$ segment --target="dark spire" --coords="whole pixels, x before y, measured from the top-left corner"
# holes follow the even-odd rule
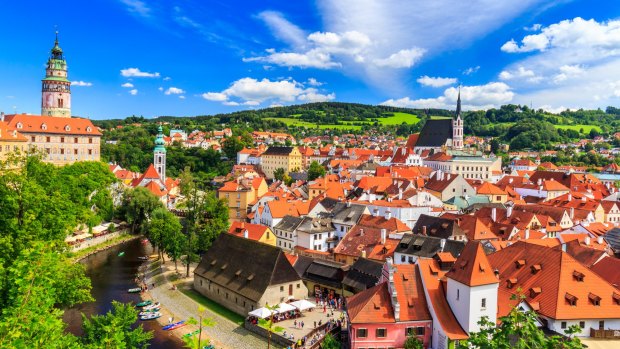
[[[460,117],[461,111],[461,104],[460,89],[460,85],[459,88],[457,101],[456,114],[457,118]]]
[[[56,34],[54,46],[51,51],[51,59],[57,59],[62,60],[63,58],[63,52],[59,45],[58,36],[58,31],[56,31],[55,34]]]

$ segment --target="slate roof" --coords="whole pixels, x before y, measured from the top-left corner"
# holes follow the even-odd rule
[[[604,236],[605,241],[606,241],[614,252],[615,253],[620,253],[620,228],[614,228],[606,233]]]
[[[283,251],[277,247],[247,239],[237,237],[230,234],[220,234],[202,258],[194,273],[207,279],[226,289],[233,291],[253,301],[259,301],[265,292],[268,286],[301,280],[299,276],[287,259]]]
[[[423,227],[426,227],[426,235],[434,237],[448,239],[454,236],[458,236],[465,235],[455,220],[438,217],[430,216],[422,214],[419,218],[412,230],[414,234],[423,234],[424,230]]]
[[[332,261],[315,259],[307,268],[302,277],[303,279],[312,281],[324,285],[330,286],[336,288],[341,288],[341,283],[344,277],[344,272],[342,268],[344,264]]]
[[[268,155],[281,156],[287,156],[293,151],[294,147],[269,147],[263,154],[262,152],[262,156]]]
[[[348,208],[346,203],[337,203],[331,212],[332,222],[333,223],[345,225],[353,225],[357,223],[360,219],[367,207],[363,205],[354,204],[350,204]]]
[[[377,284],[380,280],[383,267],[383,263],[364,258],[360,258],[352,264],[342,282],[343,285],[348,286],[358,291],[364,290]]]
[[[465,246],[465,242],[448,239],[445,239],[445,244],[443,250],[441,247],[441,238],[415,234],[404,234],[395,252],[409,255],[413,255],[424,258],[431,258],[440,252],[448,252],[455,258],[459,256]]]
[[[282,219],[278,224],[274,226],[274,229],[289,231],[293,231],[303,222],[303,218],[301,217],[297,217],[289,215],[285,215]]]
[[[453,132],[452,119],[428,119],[421,131],[415,144],[416,147],[440,147],[445,144],[447,140],[452,138]]]

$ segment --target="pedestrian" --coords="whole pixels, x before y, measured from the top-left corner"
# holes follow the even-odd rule
[[[152,287],[154,290],[155,286],[155,283],[152,283]]]
[[[314,328],[318,327],[317,326],[317,324],[315,320],[314,322]]]
[[[294,327],[297,328],[297,322],[295,319],[294,323]]]
[[[168,322],[170,324],[171,324],[173,320],[171,319],[173,318],[169,317]]]
[[[304,322],[302,321],[301,321],[301,328],[302,330],[304,326]]]
[[[323,312],[326,313],[326,305],[323,305]]]

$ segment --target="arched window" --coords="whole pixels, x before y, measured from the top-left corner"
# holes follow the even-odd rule
[[[44,122],[41,126],[42,131],[43,130],[47,130],[47,126]]]

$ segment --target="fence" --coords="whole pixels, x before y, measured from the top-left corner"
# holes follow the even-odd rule
[[[590,337],[594,338],[605,339],[620,339],[620,330],[613,330],[595,329],[591,328],[590,331]]]

